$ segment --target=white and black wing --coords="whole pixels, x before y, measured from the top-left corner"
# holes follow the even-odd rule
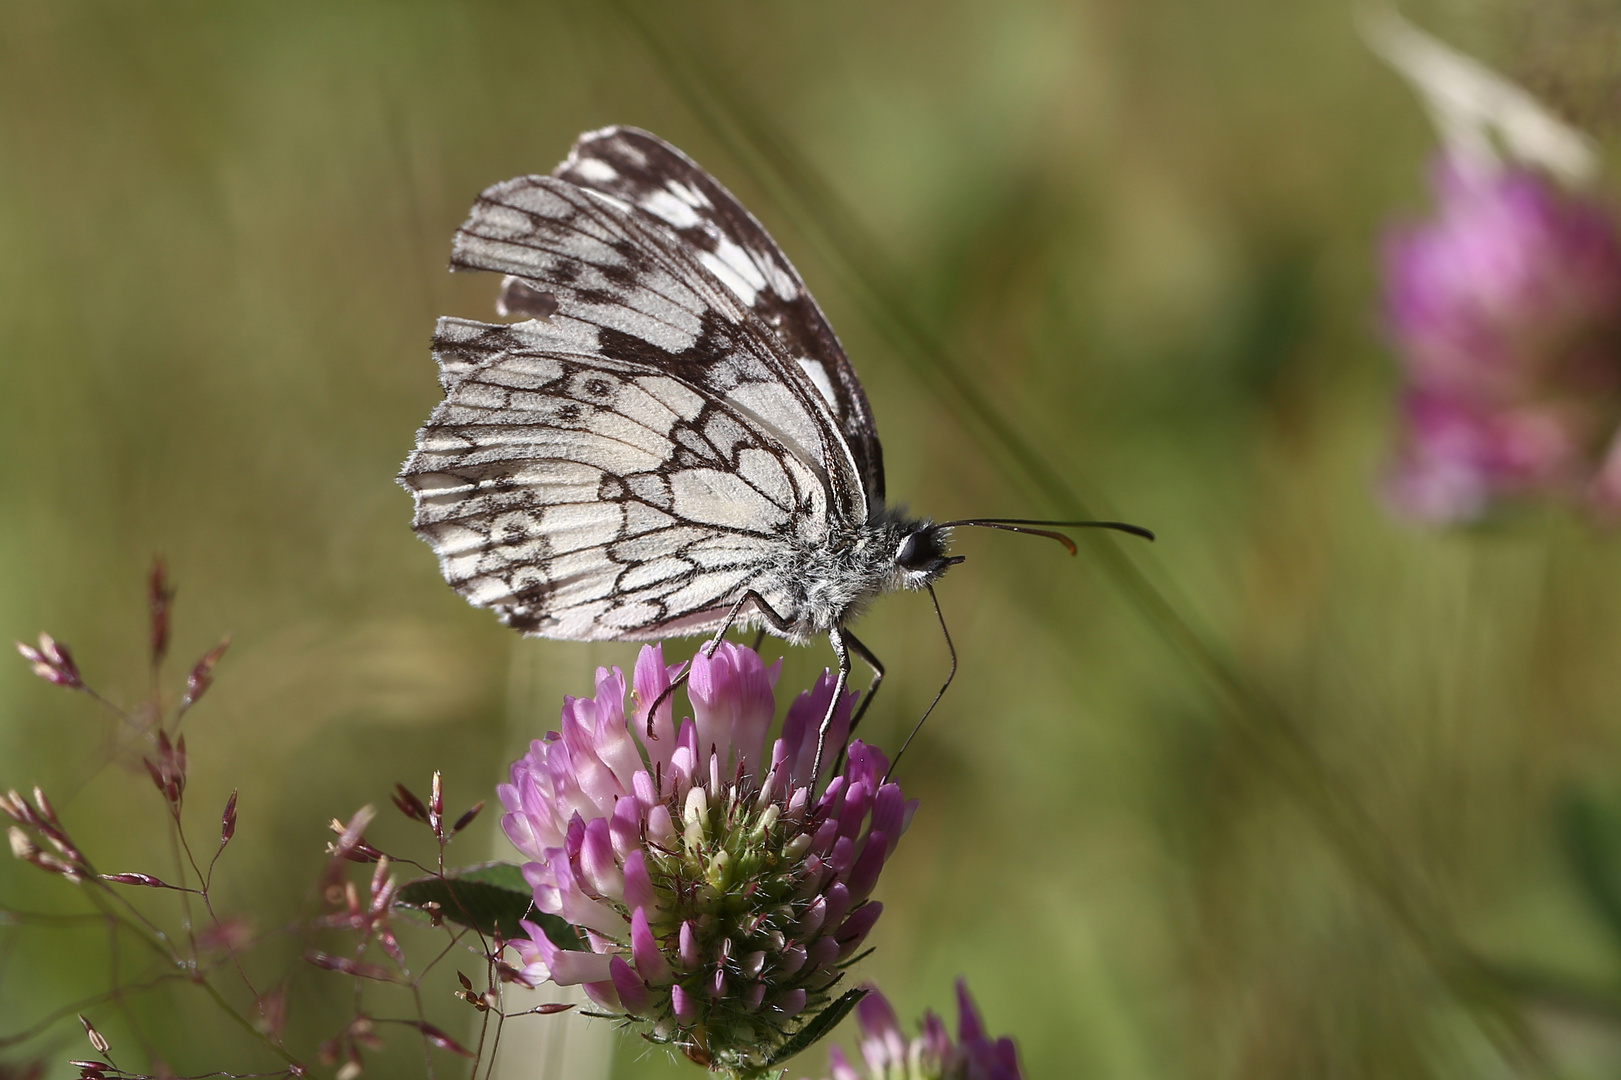
[[[442,318],[436,331],[436,353],[451,385],[422,432],[400,478],[416,495],[415,527],[437,550],[446,579],[473,603],[494,608],[506,623],[527,633],[579,640],[652,638],[712,630],[742,591],[755,587],[775,610],[792,612],[796,597],[781,573],[787,549],[822,539],[828,526],[826,485],[812,469],[737,411],[654,366],[602,356],[595,326],[559,315],[549,323],[534,321],[505,326]]]
[[[447,399],[434,411],[400,477],[418,502],[414,525],[436,550],[447,580],[474,603],[492,607],[511,625],[530,633],[576,639],[647,638],[714,629],[734,601],[753,588],[782,616],[796,618],[795,556],[826,544],[831,532],[862,524],[869,510],[863,468],[841,430],[835,402],[740,294],[664,223],[617,197],[554,177],[522,177],[484,191],[454,242],[452,266],[509,274],[503,301],[540,318],[505,326],[441,319],[434,339]]]
[[[607,194],[649,214],[674,232],[746,307],[755,313],[826,398],[853,456],[874,509],[884,501],[884,479],[881,449],[867,397],[832,329],[795,268],[757,219],[723,186],[679,150],[647,132],[627,127],[610,127],[583,135],[554,175],[580,186]]]
[[[855,525],[868,519],[868,500],[860,468],[827,399],[803,367],[787,354],[772,331],[689,245],[653,217],[612,196],[551,176],[526,176],[495,185],[483,192],[453,241],[452,268],[497,271],[509,276],[502,295],[505,307],[542,305],[599,328],[598,349],[609,359],[652,364],[758,418],[792,451],[826,476],[834,497],[833,512]]]

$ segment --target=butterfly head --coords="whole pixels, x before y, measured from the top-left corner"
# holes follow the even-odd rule
[[[949,556],[948,551],[950,532],[949,528],[926,521],[911,523],[901,531],[894,557],[895,569],[904,588],[919,589],[933,582],[951,566],[964,561],[963,556]]]
[[[964,557],[948,555],[952,529],[972,526],[1037,535],[1059,542],[1073,555],[1077,552],[1076,544],[1065,534],[1043,526],[1102,528],[1129,533],[1152,540],[1155,534],[1142,527],[1114,521],[1038,521],[1026,519],[965,519],[942,522],[910,519],[898,515],[889,522],[888,533],[893,549],[894,587],[921,589],[930,585],[951,566],[964,561]]]

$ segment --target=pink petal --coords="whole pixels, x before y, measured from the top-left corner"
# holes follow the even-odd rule
[[[550,974],[550,980],[559,985],[573,985],[587,982],[606,981],[610,979],[609,965],[610,955],[558,948],[542,933],[533,939]]]
[[[580,865],[585,882],[596,895],[615,900],[622,900],[624,888],[623,876],[615,856],[608,819],[597,818],[587,824],[580,854]]]
[[[673,978],[673,973],[661,950],[657,940],[653,935],[644,909],[639,906],[633,912],[631,926],[631,941],[632,953],[637,971],[648,983],[656,986],[668,984]]]
[[[647,1012],[651,997],[646,987],[638,975],[618,954],[612,956],[609,962],[609,971],[611,980],[623,1008],[631,1014],[643,1014]]]
[[[880,902],[872,901],[859,908],[844,920],[834,935],[840,946],[838,956],[840,960],[846,959],[858,949],[882,913],[883,906]]]
[[[857,900],[866,898],[876,884],[888,854],[888,840],[884,833],[874,830],[869,835],[846,880],[850,895]]]
[[[681,985],[677,984],[671,987],[672,1007],[678,1021],[687,1024],[697,1017],[698,1009],[697,1003],[686,991]]]
[[[862,1033],[861,1051],[871,1071],[881,1074],[889,1064],[905,1065],[907,1057],[906,1042],[902,1036],[895,1013],[884,995],[875,988],[870,988],[871,992],[857,1004],[856,1011]]]
[[[656,897],[646,866],[644,853],[638,850],[632,852],[626,859],[623,867],[624,885],[624,901],[626,905],[636,909],[646,906],[650,907],[654,905]]]
[[[690,919],[683,922],[679,930],[678,939],[678,954],[682,966],[689,971],[696,969],[702,960],[697,941],[694,923]]]
[[[670,685],[681,664],[671,667],[664,664],[661,645],[643,646],[638,656],[633,675],[636,707],[632,719],[636,734],[646,748],[649,769],[661,768],[667,772],[675,745],[673,721],[673,694],[660,704],[651,724],[652,736],[648,736],[648,710]]]

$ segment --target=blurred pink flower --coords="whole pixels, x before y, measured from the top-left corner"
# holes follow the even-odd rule
[[[1407,375],[1404,441],[1388,493],[1396,507],[1416,518],[1439,522],[1478,519],[1503,499],[1543,494],[1584,499],[1600,514],[1621,511],[1621,474],[1606,483],[1599,474],[1621,415],[1621,246],[1609,211],[1596,203],[1559,191],[1538,173],[1522,168],[1466,166],[1444,159],[1435,171],[1437,213],[1431,220],[1393,231],[1384,250],[1386,323]]]
[[[529,861],[523,868],[538,908],[583,929],[591,952],[561,950],[531,923],[529,940],[516,943],[526,979],[580,985],[603,1006],[649,1022],[653,1040],[678,1045],[694,1060],[744,1072],[761,1066],[786,1039],[832,1000],[831,992],[883,909],[868,896],[916,808],[887,777],[888,760],[874,748],[853,741],[843,773],[825,783],[811,776],[818,724],[833,692],[829,674],[790,706],[780,737],[767,745],[778,672],[751,650],[722,642],[712,658],[696,655],[687,688],[695,716],[674,727],[670,700],[649,711],[681,669],[665,665],[659,645],[643,648],[635,668],[632,713],[624,711],[625,679],[619,670],[598,669],[595,698],[565,699],[560,730],[534,742],[499,790],[505,832]],[[829,745],[843,745],[855,694],[849,694],[837,712]]]
[[[986,1036],[979,1014],[961,979],[956,986],[958,1005],[958,1041],[953,1044],[942,1021],[932,1011],[925,1012],[919,1035],[909,1040],[903,1034],[891,1005],[874,987],[856,1008],[861,1031],[860,1051],[872,1080],[1022,1080],[1014,1044],[1007,1036],[993,1041]],[[863,1080],[841,1050],[836,1047],[829,1050],[830,1080]]]

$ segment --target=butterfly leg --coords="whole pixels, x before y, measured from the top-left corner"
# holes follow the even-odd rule
[[[865,695],[859,703],[853,714],[846,740],[846,747],[841,747],[833,765],[833,774],[837,775],[842,767],[848,742],[848,736],[853,735],[857,727],[877,692],[886,673],[884,667],[871,650],[852,633],[845,628],[843,635],[846,643],[851,651],[869,665],[874,670],[874,676]]]
[[[712,657],[715,650],[736,621],[744,606],[752,600],[759,615],[781,634],[787,635],[792,629],[793,623],[776,612],[759,593],[750,589],[734,603],[716,634],[700,648],[706,657]],[[648,711],[649,716],[647,735],[652,737],[652,719],[656,712],[688,679],[691,669],[690,664],[662,692]]]
[[[780,634],[786,635],[791,632],[793,625],[792,621],[780,616],[757,591],[750,589],[733,605],[721,627],[704,647],[706,657],[712,657],[715,650],[736,621],[744,606],[753,600],[757,614]],[[763,626],[753,648],[757,651],[765,630]]]
[[[817,747],[811,774],[813,786],[820,777],[820,769],[825,749],[826,738],[830,730],[840,701],[847,686],[851,669],[850,655],[841,629],[836,626],[828,631],[829,642],[835,653],[838,664],[838,670],[832,695],[825,715],[818,730]]]
[[[876,694],[886,674],[884,666],[865,644],[846,629],[843,634],[846,643],[852,652],[874,670],[874,676],[865,695],[854,712],[850,726],[850,731],[852,735]]]

